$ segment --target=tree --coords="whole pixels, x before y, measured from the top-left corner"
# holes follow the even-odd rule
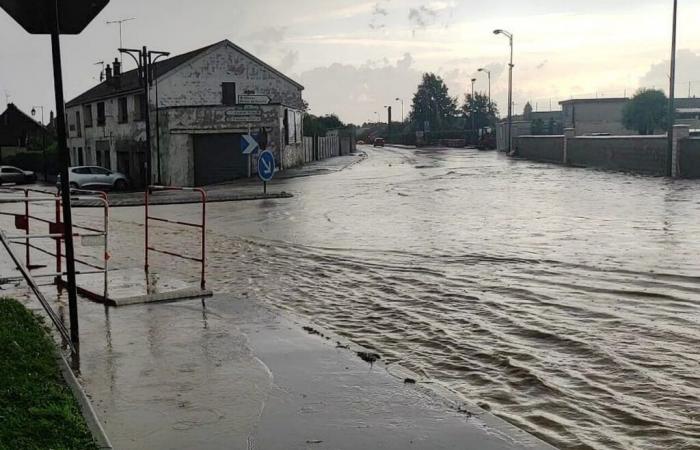
[[[424,130],[424,122],[428,122],[431,131],[436,131],[452,125],[455,119],[457,107],[457,103],[456,99],[449,96],[448,89],[442,78],[432,73],[425,73],[413,98],[412,108],[409,114],[409,120],[413,123],[416,130]]]
[[[461,109],[466,119],[465,128],[471,129],[472,125],[472,112],[474,115],[476,129],[481,129],[487,127],[493,127],[497,120],[498,110],[494,102],[490,102],[487,96],[482,94],[476,93],[472,99],[471,94],[466,94],[464,98],[464,103]]]
[[[524,108],[523,113],[523,117],[525,121],[529,121],[533,111],[533,110],[532,106],[530,102],[527,102]]]
[[[304,116],[303,127],[305,135],[314,135],[325,136],[328,130],[336,129],[345,127],[345,124],[335,114],[331,114],[319,117],[311,114],[307,114]]]
[[[623,110],[623,124],[627,129],[638,131],[640,135],[647,135],[654,134],[654,130],[663,130],[667,128],[668,124],[668,100],[663,91],[659,90],[642,88],[636,92],[634,96],[625,106]]]

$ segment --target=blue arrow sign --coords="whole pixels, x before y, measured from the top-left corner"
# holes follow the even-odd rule
[[[259,155],[257,170],[258,168],[258,175],[262,181],[267,182],[271,181],[274,175],[275,167],[275,159],[273,154],[269,150],[265,150]]]
[[[241,136],[241,148],[243,154],[250,154],[256,151],[259,147],[257,141],[249,134],[245,134]]]

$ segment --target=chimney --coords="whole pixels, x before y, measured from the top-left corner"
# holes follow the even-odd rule
[[[113,63],[113,76],[116,78],[120,76],[121,74],[121,64],[117,58],[116,57]]]
[[[107,65],[105,69],[105,74],[106,82],[108,82],[108,83],[112,81],[112,69],[110,65]]]

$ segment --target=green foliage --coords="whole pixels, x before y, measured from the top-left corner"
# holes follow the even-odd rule
[[[448,89],[442,78],[431,73],[425,73],[423,77],[422,81],[413,97],[412,108],[409,114],[409,119],[417,130],[423,130],[423,124],[427,121],[430,125],[430,130],[438,130],[452,126],[455,121],[457,106],[456,99],[449,96]]]
[[[0,449],[97,449],[77,404],[70,390],[65,384],[56,361],[54,346],[39,320],[19,303],[9,299],[0,299]]]
[[[341,121],[337,115],[332,114],[321,116],[317,116],[310,114],[306,114],[304,117],[303,127],[305,136],[312,136],[316,135],[321,136],[325,136],[328,131],[333,129],[344,128],[346,125]]]
[[[665,130],[668,126],[668,100],[663,91],[659,90],[642,88],[636,92],[634,96],[625,106],[623,110],[623,124],[627,129],[638,131],[640,135],[649,135],[654,134],[655,130]]]
[[[476,93],[472,99],[471,94],[466,94],[462,108],[466,120],[465,124],[465,128],[470,129],[472,128],[472,113],[474,117],[476,129],[480,129],[494,126],[497,120],[498,110],[496,104],[488,99],[486,95]]]
[[[533,135],[543,135],[544,133],[544,121],[541,119],[535,119],[531,121],[530,128],[530,134]]]

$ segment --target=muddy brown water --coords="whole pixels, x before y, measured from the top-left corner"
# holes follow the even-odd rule
[[[499,416],[563,449],[615,449],[700,448],[700,182],[670,180],[509,160],[501,155],[469,150],[367,150],[369,159],[340,173],[282,181],[271,187],[296,193],[293,199],[209,205],[209,284],[215,291],[262,298],[271,304],[298,312],[326,327],[378,352],[384,361],[399,363],[419,373],[419,382],[434,379]],[[114,209],[112,217],[114,265],[125,267],[141,264],[141,255],[142,209]],[[158,225],[155,232],[162,246],[196,252],[198,239],[190,232]],[[167,257],[157,257],[153,266],[196,280],[196,267]],[[157,207],[162,216],[196,219],[196,205]],[[77,211],[82,220],[96,220],[95,212]]]

